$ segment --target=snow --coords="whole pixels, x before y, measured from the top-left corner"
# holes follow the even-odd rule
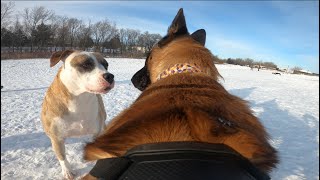
[[[271,173],[272,179],[290,180],[319,179],[319,77],[288,74],[274,75],[268,70],[251,70],[247,67],[228,65],[216,65],[224,79],[220,81],[229,92],[248,101],[256,116],[258,116],[267,129],[271,136],[271,144],[279,151],[280,163],[277,168]],[[1,83],[4,87],[1,91],[1,178],[6,179],[62,179],[61,168],[52,150],[49,139],[43,131],[40,119],[41,104],[46,90],[51,83],[61,63],[54,67],[49,69],[49,59],[30,59],[28,60],[11,60],[1,61]],[[144,60],[138,59],[115,59],[109,58],[109,71],[115,75],[116,84],[114,89],[107,94],[103,96],[108,116],[106,121],[109,121],[132,103],[141,92],[134,88],[130,80],[133,74],[144,65]],[[92,168],[93,163],[88,163],[82,160],[82,149],[85,143],[90,141],[90,137],[68,139],[66,144],[67,157],[79,178]]]

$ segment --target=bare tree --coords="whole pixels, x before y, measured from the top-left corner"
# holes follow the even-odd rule
[[[36,6],[32,8],[25,8],[21,14],[24,19],[24,21],[25,31],[30,38],[31,42],[31,51],[33,48],[33,43],[32,32],[35,31],[36,27],[40,24],[45,24],[47,21],[52,20],[53,16],[54,16],[54,12],[50,10],[47,10],[45,7],[41,6]]]
[[[140,31],[138,30],[131,29],[127,29],[127,35],[128,35],[127,39],[128,43],[127,41],[130,50],[133,51],[133,48],[138,45],[138,38],[140,34]]]
[[[303,69],[300,67],[296,66],[291,69],[293,71],[301,71]]]
[[[150,52],[150,51],[155,43],[159,41],[161,39],[161,35],[159,34],[149,34],[149,32],[147,31],[145,32],[139,36],[138,40],[139,42],[138,44],[143,47],[144,47],[145,51],[146,52]]]
[[[53,35],[52,30],[50,25],[47,25],[43,23],[41,23],[41,24],[37,26],[36,30],[32,32],[32,37],[34,41],[34,44],[37,45],[37,49],[39,50],[43,50],[47,49],[47,48],[52,46],[53,42],[52,43],[53,37]]]
[[[78,34],[77,32],[78,47],[83,48],[81,49],[86,50],[86,48],[91,47],[93,45],[93,41],[91,37],[92,33],[92,26],[90,18],[88,21],[88,25],[86,25],[83,23],[80,24]]]
[[[94,41],[95,46],[96,50],[102,51],[101,47],[103,42],[108,41],[116,34],[116,28],[115,24],[112,24],[108,21],[110,20],[105,19],[104,21],[100,21],[94,24],[92,28],[92,30]]]
[[[79,28],[82,22],[80,22],[82,21],[75,18],[70,18],[68,21],[69,34],[70,42],[70,46],[72,47],[74,46],[74,42],[77,34],[79,30]]]
[[[56,42],[57,46],[62,47],[62,50],[66,49],[65,48],[68,44],[69,31],[68,24],[68,17],[64,16],[59,16],[57,21],[58,25],[57,26],[55,42]]]
[[[121,44],[121,48],[120,49],[122,55],[124,51],[126,51],[128,43],[128,34],[127,36],[128,32],[127,29],[125,29],[121,28],[118,33],[119,39]]]
[[[276,66],[273,62],[263,62],[262,65],[269,69],[276,69],[277,68],[277,64]]]
[[[54,15],[52,19],[51,28],[51,30],[53,34],[53,46],[55,46],[55,50],[57,50],[56,48],[58,45],[59,29],[60,25],[60,21],[62,17],[60,16],[58,16]]]
[[[19,15],[16,15],[15,24],[14,22],[13,29],[14,39],[14,43],[13,43],[15,47],[16,47],[21,50],[19,51],[22,52],[22,47],[26,45],[28,41],[28,40],[23,30],[23,26],[21,24],[19,20]]]
[[[1,29],[4,28],[5,28],[9,25],[11,16],[15,5],[15,3],[11,1],[7,3],[3,2],[1,2]]]
[[[254,60],[249,58],[246,58],[244,61],[244,65],[249,65],[247,66],[252,67],[254,62]]]

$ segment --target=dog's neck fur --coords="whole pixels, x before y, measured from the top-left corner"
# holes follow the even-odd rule
[[[199,66],[195,63],[192,64],[188,63],[178,63],[167,69],[158,75],[157,80],[163,79],[171,75],[182,73],[203,73],[203,69],[202,71]]]
[[[59,71],[56,76],[53,82],[48,89],[46,93],[45,100],[43,104],[43,113],[44,111],[46,112],[50,111],[51,116],[54,117],[59,117],[68,112],[68,104],[72,99],[73,101],[74,97],[69,91],[65,85],[61,80],[60,74],[61,70],[60,68]],[[42,118],[46,118],[47,117],[42,114]]]
[[[59,74],[60,74],[59,77],[61,82],[62,82],[69,92],[70,93],[75,96],[79,96],[80,94],[84,93],[84,90],[80,87],[79,86],[79,85],[73,82],[69,74],[63,69],[65,67],[61,67]]]

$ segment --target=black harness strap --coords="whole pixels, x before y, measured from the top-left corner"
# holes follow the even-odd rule
[[[146,144],[134,147],[127,152],[124,156],[116,158],[110,158],[98,160],[95,166],[90,172],[91,175],[95,177],[107,180],[140,180],[146,179],[159,180],[193,180],[197,179],[206,180],[235,180],[269,180],[270,177],[255,167],[245,158],[228,146],[221,144],[216,144],[193,142],[170,142],[164,143]]]
[[[110,158],[98,160],[96,164],[92,170],[90,171],[90,175],[91,175],[97,178],[100,178],[108,180],[114,180],[118,179],[123,172],[128,168],[131,163],[132,162],[128,159],[123,157],[118,157],[120,158]]]

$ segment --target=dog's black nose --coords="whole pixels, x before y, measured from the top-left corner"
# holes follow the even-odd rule
[[[114,80],[114,75],[110,73],[105,73],[104,75],[103,73],[103,78],[108,82],[111,84]]]

